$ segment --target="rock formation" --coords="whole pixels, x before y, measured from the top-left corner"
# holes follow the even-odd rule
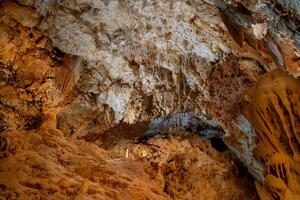
[[[280,69],[276,69],[265,75],[257,82],[257,89],[253,98],[250,113],[250,118],[256,132],[258,143],[254,150],[255,157],[261,162],[264,167],[265,185],[274,198],[285,199],[300,199],[299,195],[300,189],[298,179],[299,167],[299,128],[299,97],[300,82]]]
[[[172,199],[217,199],[221,197],[227,199],[245,199],[254,200],[256,196],[253,183],[247,174],[237,168],[237,161],[228,154],[222,154],[213,149],[210,144],[198,137],[189,134],[181,137],[177,136],[168,140],[158,138],[149,140],[147,144],[136,144],[129,140],[115,141],[120,143],[107,150],[102,149],[98,146],[84,141],[65,137],[61,131],[51,126],[48,118],[45,123],[35,130],[6,132],[1,135],[6,144],[1,140],[0,167],[0,199],[126,199],[159,199],[163,200]]]
[[[136,197],[162,199],[216,199],[223,195],[229,199],[251,199],[248,192],[238,185],[232,169],[222,175],[221,161],[211,168],[192,163],[192,158],[208,164],[217,157],[204,155],[206,150],[196,150],[191,145],[176,155],[173,168],[172,159],[166,158],[164,172],[173,171],[171,176],[153,170],[153,165],[162,170],[160,162],[155,159],[155,151],[147,155],[146,151],[133,150],[137,155],[131,160],[123,159],[119,160],[112,154],[133,156],[131,150],[127,145],[124,152],[123,144],[125,140],[131,148],[145,147],[135,143],[148,141],[149,137],[163,132],[167,138],[170,130],[190,131],[209,139],[222,138],[231,151],[240,159],[257,181],[256,185],[261,198],[290,199],[299,195],[298,182],[298,110],[298,83],[300,55],[300,6],[297,0],[223,0],[152,1],[142,0],[110,0],[62,0],[3,0],[0,9],[0,146],[1,154],[0,189],[6,197],[17,198],[20,194],[27,198],[40,197],[67,198],[103,198],[120,199],[125,192],[130,199]],[[202,180],[188,178],[182,171],[207,178],[207,182],[201,184],[211,196],[201,196],[199,187],[192,184]],[[214,173],[212,169],[216,169],[222,179],[232,181],[225,189],[209,188],[217,184],[210,175]],[[159,138],[154,139],[152,146],[158,146],[158,152],[168,146],[176,145],[178,141],[171,136],[170,143],[165,143]],[[43,169],[41,159],[50,161],[44,165],[52,179],[46,179],[44,173],[30,174],[35,168]],[[195,189],[187,197],[183,193],[189,189],[176,188],[183,182],[184,187]],[[125,176],[132,168],[139,172],[140,177]],[[86,160],[88,169],[76,170],[82,167],[76,160]],[[61,178],[73,180],[66,186],[57,184]],[[12,167],[26,162],[25,156],[34,161],[19,168]],[[13,181],[9,180],[10,174],[20,174]],[[139,159],[147,157],[155,160],[149,163]],[[112,174],[112,178],[102,179],[102,174]],[[227,157],[222,162],[230,162],[235,158]],[[149,188],[143,195],[138,188]],[[67,158],[57,161],[67,151]],[[99,187],[104,181],[108,188]],[[111,191],[115,186],[123,189]],[[229,15],[240,16],[233,20]],[[207,177],[200,169],[207,170]],[[29,179],[36,182],[26,184]],[[236,192],[229,195],[226,190]],[[184,161],[191,163],[186,167]],[[284,71],[273,70],[279,68]]]

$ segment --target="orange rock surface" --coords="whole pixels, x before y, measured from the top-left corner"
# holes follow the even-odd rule
[[[261,77],[257,84],[257,88],[252,101],[250,114],[250,118],[255,129],[258,143],[254,151],[255,157],[261,162],[264,167],[265,179],[264,188],[257,183],[258,190],[262,199],[267,199],[272,197],[267,197],[265,189],[272,195],[274,199],[300,199],[299,175],[300,169],[299,149],[300,141],[299,135],[300,127],[299,121],[300,119],[300,106],[299,102],[300,98],[300,82],[280,69],[276,69]]]
[[[41,128],[40,129],[26,132],[22,131],[5,133],[1,141],[7,141],[7,146],[1,151],[0,170],[0,199],[170,199],[162,191],[162,182],[161,178],[151,171],[150,165],[139,162],[124,159],[110,158],[109,154],[93,144],[82,141],[65,138],[58,129]]]
[[[197,136],[185,135],[168,140],[156,138],[152,139],[146,144],[136,144],[129,140],[119,141],[119,144],[108,150],[101,149],[97,145],[80,140],[67,138],[55,126],[55,121],[45,118],[45,123],[35,130],[6,132],[1,134],[0,143],[0,199],[135,199],[211,199],[256,199],[252,179],[237,167],[236,162],[230,154],[222,154],[213,149],[208,142],[201,139]]]
[[[128,83],[122,83],[119,73],[124,55],[119,63],[109,63],[102,74],[100,65],[95,68],[82,62],[84,80],[81,87],[88,90],[80,90],[80,69],[75,67],[82,58],[66,54],[53,46],[49,38],[53,33],[46,31],[47,21],[52,16],[41,17],[33,7],[26,6],[10,1],[2,1],[0,9],[0,199],[183,199],[208,200],[221,199],[258,199],[255,190],[253,180],[239,164],[237,160],[230,152],[220,153],[213,149],[209,142],[186,133],[180,133],[166,137],[158,136],[142,144],[134,141],[148,129],[148,113],[154,116],[166,115],[184,106],[193,111],[198,109],[211,112],[231,135],[226,143],[240,147],[242,135],[232,127],[234,119],[249,102],[254,91],[249,116],[257,136],[257,145],[253,152],[264,168],[264,182],[255,184],[261,200],[276,199],[288,200],[300,198],[300,157],[299,116],[300,82],[279,69],[266,74],[256,83],[257,79],[266,71],[257,52],[246,48],[244,54],[233,53],[225,48],[228,58],[223,62],[215,61],[208,65],[203,62],[194,65],[194,61],[181,61],[186,64],[179,71],[162,67],[153,70],[154,76],[158,78],[157,83],[165,82],[170,91],[176,90],[179,100],[169,91],[160,94],[164,87],[154,86],[151,94],[143,97],[142,84],[148,77],[141,78],[140,82],[133,82],[140,76],[138,68],[142,71],[142,65],[136,60],[130,60],[127,71],[135,70]],[[118,113],[113,110],[125,107],[130,106],[123,111],[128,114],[123,121],[137,124],[113,128]],[[286,69],[296,72],[299,67],[299,60],[290,58],[291,54],[284,51],[282,56],[286,57]],[[62,10],[66,16],[77,14],[70,11],[67,5],[60,4],[57,8]],[[209,88],[202,91],[204,95],[202,100],[200,91],[189,88],[188,83],[197,88]],[[58,114],[58,120],[45,117],[45,113]],[[153,56],[149,47],[150,51],[138,56]],[[127,87],[134,85],[135,92],[131,93]],[[199,76],[207,77],[199,82],[195,81]],[[147,69],[146,76],[151,75],[152,71]],[[74,139],[76,137],[85,139],[90,142]],[[200,28],[204,29],[208,24],[201,24]],[[272,62],[265,58],[266,66]],[[118,86],[119,82],[124,84],[124,88]],[[194,106],[194,102],[199,103],[199,108]],[[143,84],[152,86],[150,81]],[[171,31],[167,38],[172,39]],[[77,24],[76,17],[75,21],[68,24]],[[141,122],[141,127],[134,127]],[[111,88],[105,88],[107,83]],[[87,134],[90,129],[93,134]]]

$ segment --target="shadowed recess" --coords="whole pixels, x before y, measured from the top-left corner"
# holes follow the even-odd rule
[[[211,138],[210,141],[213,148],[220,152],[224,152],[228,150],[228,148],[224,142],[221,138],[219,138],[213,137],[215,138]]]

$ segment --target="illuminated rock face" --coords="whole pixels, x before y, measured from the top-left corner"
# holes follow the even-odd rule
[[[252,103],[250,114],[250,118],[257,136],[257,146],[253,151],[254,155],[261,163],[264,167],[264,174],[265,176],[264,187],[257,183],[257,188],[262,199],[299,199],[300,189],[299,184],[300,158],[299,160],[300,144],[300,106],[299,102],[300,98],[300,82],[280,69],[275,69],[261,78],[256,85],[258,85]]]
[[[249,104],[253,86],[261,74],[277,66],[273,62],[263,58],[250,43],[241,48],[234,42],[223,23],[217,8],[209,0],[171,1],[164,0],[155,3],[129,0],[124,2],[116,0],[106,1],[62,1],[46,0],[42,1],[26,0],[8,1],[1,2],[0,22],[0,131],[15,131],[19,129],[34,130],[42,121],[45,113],[53,112],[57,114],[57,127],[66,136],[85,139],[98,134],[104,137],[112,133],[111,128],[121,123],[131,124],[146,123],[156,118],[176,115],[179,122],[187,122],[185,113],[212,118],[219,122],[226,131],[227,144],[245,164],[258,180],[265,179],[265,185],[256,184],[262,198],[275,193],[282,198],[297,198],[290,195],[297,195],[297,170],[298,140],[296,136],[298,128],[297,103],[298,82],[278,70],[267,75],[258,83],[259,87],[255,100],[261,104],[253,103],[253,107],[261,113],[252,112],[250,118],[255,128],[260,142],[254,150],[255,155],[265,168],[264,177],[260,166],[253,160],[252,150],[255,146],[253,128],[241,112],[244,106]],[[286,22],[270,5],[263,3],[250,4],[248,0],[234,0],[246,4],[251,12],[258,12],[267,18],[268,29],[280,47],[286,62],[287,71],[292,72],[295,77],[300,75],[300,51],[295,46],[293,38],[298,38],[297,26],[289,31],[288,27],[293,21]],[[0,139],[0,149],[7,144]],[[80,59],[84,60],[79,68],[76,64]],[[179,125],[192,124],[193,120]],[[129,135],[126,131],[122,130],[120,134]],[[280,27],[275,26],[278,17]],[[164,127],[162,122],[158,127]],[[68,60],[75,57],[79,59]]]

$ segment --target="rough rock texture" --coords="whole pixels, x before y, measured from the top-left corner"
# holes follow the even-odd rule
[[[210,144],[197,136],[185,133],[177,133],[177,137],[170,136],[169,140],[159,138],[151,139],[145,144],[135,144],[130,140],[114,141],[120,143],[106,150],[102,149],[95,145],[81,140],[65,137],[62,132],[55,128],[55,123],[52,118],[47,118],[45,123],[35,130],[23,131],[15,131],[2,133],[0,143],[0,199],[121,199],[204,199],[257,199],[252,179],[236,164],[238,163],[230,153],[222,154],[213,149]]]
[[[57,1],[19,1],[19,3],[36,7],[43,16],[36,28],[51,39],[54,45],[66,53],[79,56],[83,58],[81,78],[77,86],[76,99],[68,98],[68,102],[58,114],[59,118],[58,126],[66,132],[75,133],[76,138],[91,133],[105,131],[118,122],[132,123],[149,120],[159,116],[164,116],[176,112],[191,112],[200,115],[212,112],[209,107],[203,107],[203,102],[210,102],[215,92],[211,87],[211,75],[224,71],[224,75],[229,70],[233,70],[231,76],[240,77],[240,73],[244,74],[246,80],[250,82],[256,80],[254,74],[260,71],[258,63],[262,62],[251,48],[240,49],[224,31],[226,30],[213,3],[204,1],[173,2],[165,1],[152,2],[142,1],[96,1]],[[16,13],[22,6],[5,1],[2,5],[6,15],[22,23]],[[228,80],[228,85],[222,87],[243,94],[242,88],[248,87],[242,83],[233,83],[237,80]],[[239,97],[232,99],[225,93],[227,104],[234,104]],[[293,49],[293,53],[288,52],[288,57],[297,57],[298,52]],[[231,61],[228,65],[237,65],[232,69],[222,69],[227,67],[229,56]],[[257,9],[268,6],[265,4],[258,4]],[[27,15],[28,21],[32,21],[34,17]],[[266,12],[274,18],[277,14]],[[293,47],[283,49],[287,51]],[[76,114],[80,110],[81,116]],[[9,34],[3,30],[3,34]],[[235,88],[231,86],[238,84]]]
[[[1,199],[34,199],[38,198],[47,199],[148,199],[169,199],[166,194],[162,191],[163,183],[161,177],[153,171],[152,173],[150,166],[142,163],[123,159],[111,158],[109,154],[95,145],[80,141],[65,138],[59,130],[45,128],[41,128],[37,130],[24,132],[9,132],[1,138],[8,143],[1,151],[1,169],[0,171]]]
[[[159,132],[154,129],[165,125],[155,125],[153,131],[152,120],[158,117],[167,117],[160,122],[171,121],[173,115],[179,112],[177,128],[194,122],[182,123],[186,120],[184,113],[201,118],[201,123],[213,119],[214,124],[218,123],[226,132],[224,139],[227,144],[246,165],[259,182],[264,180],[263,168],[254,158],[252,151],[255,147],[255,133],[249,121],[244,115],[244,110],[252,99],[257,79],[266,72],[277,67],[269,54],[257,51],[246,44],[241,48],[232,38],[222,21],[220,14],[213,1],[207,0],[172,1],[163,0],[153,1],[143,1],[129,0],[123,1],[65,0],[61,1],[49,0],[26,0],[10,1],[1,2],[0,18],[0,131],[33,130],[43,122],[48,112],[57,115],[56,127],[67,137],[81,138],[101,143],[100,137],[115,142],[110,133],[113,127],[122,131],[122,124],[130,128],[129,124],[140,125],[139,133],[135,133],[135,138],[150,128],[150,132]],[[229,2],[232,6],[239,2],[253,13],[253,18],[262,24],[267,24],[262,29],[268,28],[268,32],[274,39],[274,43],[280,48],[286,64],[284,69],[295,77],[299,76],[300,51],[299,16],[299,6],[296,0],[278,0],[279,4],[266,0],[238,0]],[[57,80],[69,86],[68,79],[77,80],[70,73],[80,74],[80,78],[70,93],[61,92]],[[65,65],[66,58],[80,58],[80,69]],[[64,67],[69,67],[69,73],[59,73]],[[118,134],[111,134],[118,139]],[[127,135],[124,131],[120,135]]]
[[[4,14],[1,9],[0,25],[0,53],[1,51],[0,60],[1,58],[0,78],[0,130],[15,130],[18,128],[22,127],[29,130],[34,124],[39,122],[42,114],[51,108],[57,106],[61,98],[52,81],[55,72],[53,68],[56,64],[52,58],[50,53],[52,46],[48,38],[44,37],[39,31],[22,26],[21,24]]]
[[[278,3],[282,5],[285,9],[295,14],[296,16],[297,14],[299,18],[300,16],[300,2],[296,0],[277,0]]]
[[[83,57],[88,60],[82,76],[77,86],[79,90],[85,94],[93,95],[93,102],[89,98],[86,103],[81,100],[75,103],[65,112],[59,113],[59,126],[67,132],[71,131],[66,125],[74,126],[76,137],[90,133],[102,131],[119,122],[134,123],[141,121],[147,121],[156,117],[167,115],[174,112],[195,111],[199,113],[203,112],[196,103],[205,98],[201,86],[212,67],[211,63],[217,62],[221,54],[229,49],[223,44],[224,40],[216,29],[218,28],[216,13],[212,6],[199,2],[195,5],[184,2],[153,2],[131,1],[125,2],[115,1],[86,4],[82,2],[75,3],[71,2],[62,2],[47,19],[45,23],[50,24],[49,29],[43,30],[47,32],[53,43],[65,52]],[[82,116],[83,125],[71,122],[73,113],[80,108],[84,109]],[[95,111],[99,116],[100,120],[95,119],[94,130],[85,121],[95,118]],[[216,36],[214,41],[208,40],[211,35]],[[202,24],[210,25],[204,31]],[[106,123],[98,123],[103,118]],[[92,9],[84,9],[89,5]],[[74,34],[74,30],[82,32]],[[190,13],[184,16],[180,13]],[[200,100],[194,102],[194,97]],[[66,39],[73,36],[72,40]]]

